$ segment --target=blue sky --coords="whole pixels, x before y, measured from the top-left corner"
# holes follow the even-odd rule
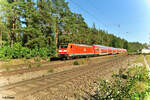
[[[136,41],[134,42],[138,41],[142,43],[148,43],[150,35],[150,0],[67,0],[65,1],[69,2],[69,6],[71,9],[71,11],[82,14],[85,20],[90,27],[91,27],[93,23],[95,23],[97,28],[98,28],[106,30],[110,33],[112,33],[131,42]]]

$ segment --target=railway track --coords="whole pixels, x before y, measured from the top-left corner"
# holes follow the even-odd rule
[[[52,87],[56,87],[60,84],[62,84],[68,81],[74,80],[79,78],[82,79],[84,77],[88,77],[89,79],[95,77],[94,75],[101,75],[108,74],[113,71],[112,70],[113,67],[109,67],[120,63],[121,62],[125,59],[129,58],[128,57],[127,55],[122,55],[124,56],[114,57],[106,59],[96,62],[92,63],[87,66],[87,65],[77,68],[72,69],[70,70],[64,71],[50,75],[47,76],[34,79],[20,82],[10,85],[0,87],[0,94],[3,99],[8,98],[6,97],[11,97],[17,100],[25,100],[22,98],[24,98],[32,94],[34,94],[45,89]],[[100,71],[103,71],[101,74]]]
[[[36,71],[45,70],[50,69],[48,68],[53,69],[58,68],[64,66],[72,65],[74,61],[83,59],[81,57],[80,59],[76,59],[61,61],[59,60],[51,62],[43,62],[39,64],[42,66],[38,67],[34,67],[30,68],[27,67],[29,65],[25,64],[15,65],[11,66],[11,68],[15,67],[22,68],[17,70],[6,71],[0,72],[0,77],[11,76],[11,75],[22,74],[28,72],[32,72]],[[33,63],[32,67],[33,66],[37,66],[35,65],[39,63],[37,63]],[[22,67],[26,67],[27,68],[24,68]],[[100,58],[103,59],[103,57]]]
[[[48,62],[46,63],[40,63],[43,64],[42,66],[38,67],[29,68],[21,69],[17,70],[9,71],[0,72],[0,77],[14,75],[19,73],[20,74],[26,73],[27,72],[31,72],[43,70],[50,68],[52,69],[57,68],[63,66],[69,65],[73,63],[71,62],[67,61],[69,62],[62,63],[64,62],[60,62],[52,64]],[[26,66],[28,66],[27,64]],[[19,66],[20,66],[20,65],[19,64]],[[25,66],[25,65],[24,64],[24,66]]]

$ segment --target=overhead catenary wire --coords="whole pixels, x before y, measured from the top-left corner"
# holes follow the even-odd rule
[[[121,25],[119,24],[107,24],[103,22],[101,21],[103,20],[98,19],[100,18],[96,16],[87,10],[79,4],[76,2],[72,0],[70,0],[71,3],[77,6],[79,7],[77,8],[79,8],[86,13],[92,17],[95,21],[94,24],[96,21],[100,22],[98,23],[102,25],[99,25],[104,28],[106,31],[107,29],[105,28],[108,28],[110,26],[117,26],[115,27],[120,28]],[[93,7],[91,8],[95,8],[93,9],[97,10],[97,8],[93,6],[91,5],[93,4],[89,5]]]
[[[90,6],[92,6],[92,7],[94,10],[98,10],[99,8],[98,9],[96,5],[94,5],[93,0],[88,0],[88,2],[85,3],[87,3],[90,2]],[[108,26],[109,27],[109,26],[116,26],[116,27],[120,28],[121,26],[119,23],[118,24],[105,24],[106,27]],[[101,14],[101,17],[104,17],[104,16],[102,16],[103,14]],[[102,12],[101,13],[102,13]]]
[[[105,24],[106,27],[108,27],[111,26],[109,27],[114,26],[118,28],[121,28],[122,25],[119,23],[117,24]],[[95,0],[87,0],[89,1],[85,3],[91,2],[90,3],[90,7],[91,5],[94,10],[100,9],[95,6],[97,5],[94,5],[93,1]],[[125,34],[123,35],[130,33],[127,31],[125,32],[117,32],[123,34]],[[102,16],[102,15],[101,14],[101,16]]]
[[[77,3],[72,0],[70,0],[73,4],[77,6],[83,11],[89,15],[96,21],[103,22],[101,21],[94,15],[90,12],[85,9]],[[106,26],[106,24],[104,25],[103,23],[102,27],[103,25]]]
[[[99,28],[101,28],[105,30],[106,32],[108,29],[108,27],[114,26],[118,28],[122,27],[121,26],[121,24],[107,24],[103,22],[102,24],[102,22],[99,18],[87,10],[78,3],[73,0],[69,0],[70,2],[79,8],[87,14],[92,17],[95,21],[92,23],[96,23],[94,22],[98,21],[100,25]],[[94,6],[94,8],[93,5],[93,4],[91,4],[92,8],[93,8],[96,10],[98,9]],[[120,33],[122,33],[125,34],[130,32],[117,32]]]

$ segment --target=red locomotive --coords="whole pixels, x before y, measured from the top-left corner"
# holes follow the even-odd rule
[[[71,57],[87,56],[91,56],[102,55],[114,54],[125,53],[128,51],[125,49],[123,49],[110,47],[99,45],[91,45],[93,46],[89,45],[78,44],[70,43],[64,43],[66,44],[61,44],[59,48],[59,57],[63,58],[67,58],[67,59]]]

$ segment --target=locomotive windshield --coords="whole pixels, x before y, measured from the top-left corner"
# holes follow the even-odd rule
[[[60,48],[67,48],[69,46],[67,45],[61,45]]]

